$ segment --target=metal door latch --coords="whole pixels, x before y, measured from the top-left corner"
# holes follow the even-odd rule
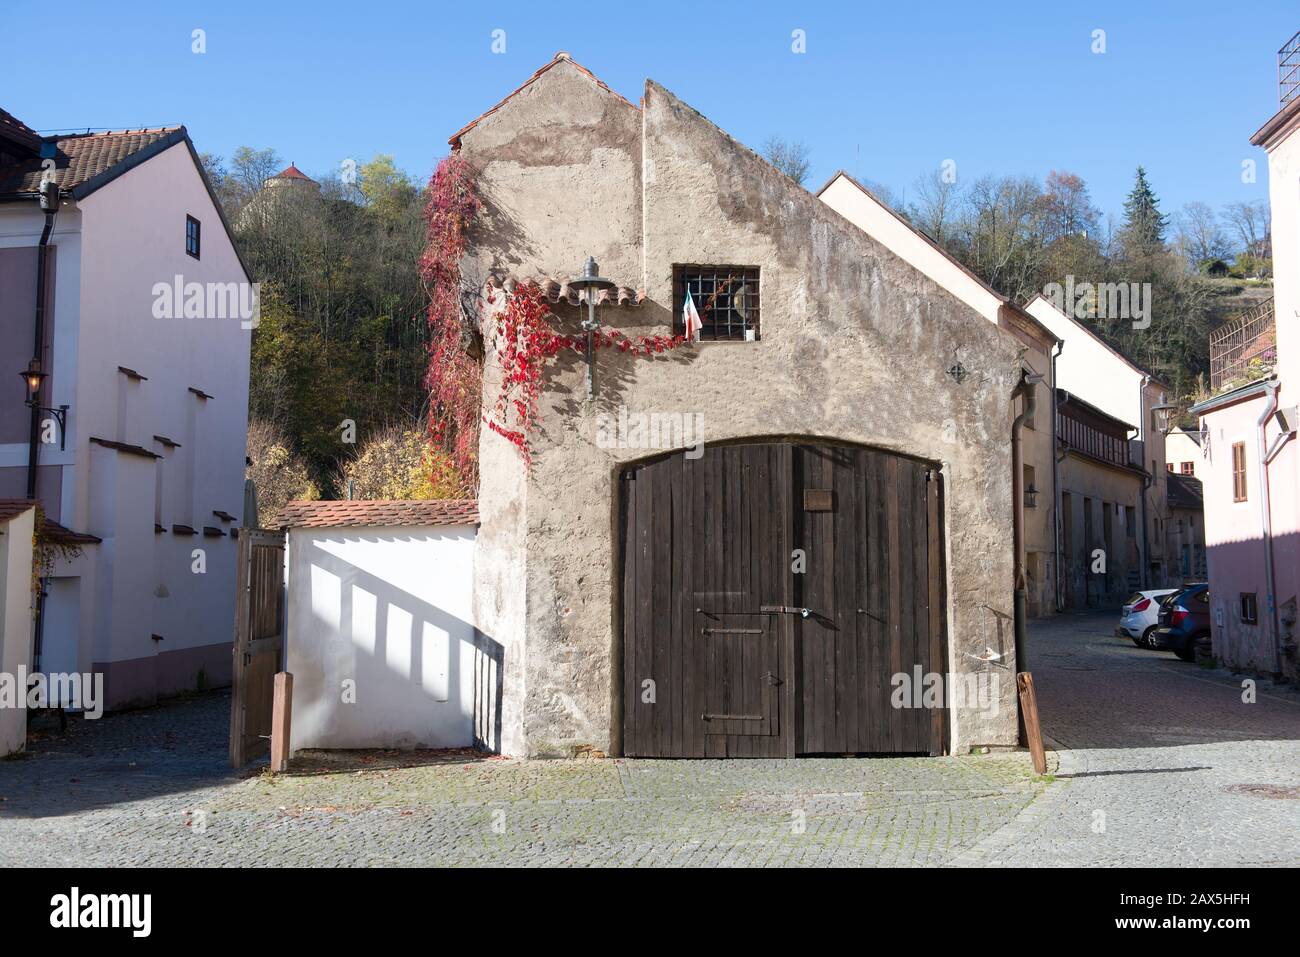
[[[807,618],[813,613],[810,608],[805,607],[778,605],[764,605],[760,606],[760,613],[771,613],[798,614],[803,618]]]

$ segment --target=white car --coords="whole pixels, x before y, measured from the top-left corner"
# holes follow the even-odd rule
[[[1154,649],[1152,641],[1153,634],[1158,624],[1158,615],[1165,599],[1177,593],[1181,589],[1150,589],[1136,592],[1121,608],[1121,623],[1116,629],[1116,636],[1131,638],[1138,647]]]

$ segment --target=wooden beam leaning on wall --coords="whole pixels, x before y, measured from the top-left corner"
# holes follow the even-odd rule
[[[293,677],[289,672],[277,672],[274,677],[274,685],[270,768],[273,773],[281,773],[288,770],[290,754],[291,707],[292,699]]]
[[[1036,696],[1031,672],[1020,672],[1017,676],[1017,687],[1019,695],[1021,715],[1026,742],[1029,748],[1035,771],[1039,776],[1045,774],[1047,767],[1036,703]]]

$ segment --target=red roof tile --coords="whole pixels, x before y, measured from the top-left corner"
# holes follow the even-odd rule
[[[99,544],[103,540],[93,535],[73,531],[46,517],[43,521],[43,538],[51,543],[61,545]],[[0,499],[0,523],[5,522],[40,504],[35,501],[23,499]]]
[[[284,528],[302,527],[319,528],[372,526],[477,525],[479,520],[476,500],[364,500],[292,501],[285,506],[275,522],[275,527]]]
[[[316,182],[301,172],[296,166],[291,163],[287,168],[271,177],[273,179],[293,179],[311,182]]]
[[[589,70],[579,64],[565,51],[558,51],[552,60],[536,71],[529,79],[494,106],[473,120],[450,137],[448,141],[453,150],[459,149],[461,137],[485,118],[499,110],[512,98],[528,87],[560,62],[568,62],[597,83],[599,87],[617,96],[630,106],[636,107],[622,95],[612,90]]]
[[[20,515],[27,510],[34,507],[37,503],[26,499],[0,499],[0,523],[6,522]]]
[[[180,143],[185,137],[185,127],[179,127],[83,134],[46,138],[43,142],[54,146],[55,169],[52,177],[62,190],[70,191],[121,164],[134,155],[164,140]],[[40,157],[35,157],[23,163],[0,168],[0,194],[37,194],[43,173]]]

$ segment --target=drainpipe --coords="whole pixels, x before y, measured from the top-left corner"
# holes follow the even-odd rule
[[[1150,588],[1149,575],[1148,503],[1148,491],[1154,480],[1146,471],[1145,464],[1149,439],[1149,427],[1145,417],[1145,389],[1151,377],[1144,374],[1139,389],[1139,434],[1143,442],[1143,460],[1139,465],[1144,476],[1141,493],[1142,519],[1142,558],[1140,572],[1140,581],[1143,588]]]
[[[1264,383],[1267,393],[1266,408],[1257,421],[1258,480],[1260,489],[1260,506],[1263,536],[1268,615],[1275,661],[1274,674],[1280,674],[1282,670],[1279,624],[1275,596],[1276,592],[1271,521],[1271,498],[1268,479],[1268,462],[1270,455],[1266,439],[1266,428],[1268,420],[1275,414],[1279,406],[1278,395],[1279,382],[1275,375]]]
[[[34,357],[37,363],[41,362],[45,345],[45,325],[48,245],[59,206],[59,188],[52,180],[46,179],[40,185],[40,208],[44,213],[44,227],[39,241],[37,261],[34,345]],[[27,478],[27,498],[33,501],[36,497],[37,471],[40,427],[40,399],[39,390],[32,400],[29,436],[29,456]]]
[[[1056,368],[1057,360],[1063,351],[1065,344],[1065,340],[1058,340],[1058,344],[1052,355],[1051,362],[1051,392],[1052,478],[1053,499],[1054,579],[1054,603],[1057,613],[1062,613],[1064,609],[1063,593],[1061,585],[1061,568],[1060,535],[1061,529],[1059,477],[1059,437],[1057,427],[1058,406],[1056,384],[1057,379]]]
[[[1023,397],[1024,406],[1020,414],[1014,419],[1012,427],[1012,463],[1014,578],[1014,621],[1016,664],[1016,671],[1027,671],[1026,626],[1027,585],[1024,560],[1024,507],[1022,430],[1025,421],[1034,415],[1036,407],[1036,384],[1042,381],[1042,376],[1023,370],[1021,380],[1012,394],[1012,398]]]

